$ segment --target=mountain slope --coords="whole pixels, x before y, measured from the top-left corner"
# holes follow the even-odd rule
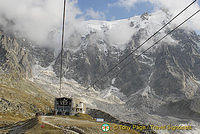
[[[131,121],[135,120],[139,121],[144,120],[148,115],[151,119],[147,119],[146,122],[151,122],[152,119],[149,114],[163,115],[163,117],[168,116],[177,118],[172,120],[179,122],[178,117],[185,120],[199,118],[199,92],[200,87],[199,83],[200,79],[199,69],[200,57],[200,38],[195,32],[184,27],[178,29],[161,42],[151,50],[143,55],[135,61],[131,60],[143,50],[147,48],[166,34],[169,30],[174,28],[175,24],[171,24],[135,53],[124,63],[104,78],[105,79],[98,81],[94,87],[96,91],[100,91],[101,94],[106,92],[114,94],[113,90],[107,90],[113,87],[117,89],[118,94],[123,93],[119,96],[115,95],[126,103],[125,107],[134,111],[144,111],[144,113],[138,113],[140,116],[131,116],[128,110],[126,113],[132,117]],[[96,79],[107,71],[121,59],[127,55],[164,24],[170,19],[170,16],[162,12],[151,14],[146,14],[128,19],[111,22],[104,22],[94,21],[84,22],[81,26],[86,28],[85,33],[78,29],[70,37],[68,42],[67,40],[64,56],[64,75],[66,79],[73,79],[83,86],[87,87],[89,84],[93,83]],[[59,74],[58,69],[60,60],[58,55],[55,62],[52,67],[57,76]],[[117,76],[115,75],[127,62],[131,63]],[[120,38],[122,36],[126,36],[125,40],[113,40],[116,42],[112,42],[115,35]],[[99,109],[106,110],[116,115],[112,110],[109,111],[107,106],[99,107]],[[181,109],[183,112],[174,112],[174,109]],[[121,113],[121,118],[125,119],[128,118]],[[186,106],[180,107],[178,105],[186,104]],[[169,109],[165,112],[161,109]],[[163,118],[159,119],[163,124]],[[159,15],[163,19],[158,19]],[[175,107],[170,110],[169,107]],[[113,30],[115,34],[112,34]],[[104,95],[105,97],[110,95]]]
[[[28,57],[28,54],[24,48],[19,44],[15,38],[10,35],[5,34],[1,30],[0,35],[0,42],[1,60],[0,71],[1,69],[0,78],[0,125],[4,125],[23,120],[33,117],[38,112],[50,112],[52,109],[52,104],[53,100],[52,96],[45,93],[42,89],[32,82],[27,79],[32,76],[31,61]]]
[[[127,19],[108,22],[104,21],[84,21],[80,23],[68,37],[65,46],[63,60],[63,81],[62,96],[77,97],[82,99],[86,102],[88,107],[102,110],[124,121],[146,123],[165,124],[174,123],[188,124],[194,121],[198,128],[199,120],[194,120],[199,118],[200,112],[200,91],[200,73],[199,69],[200,61],[200,38],[195,32],[184,27],[178,29],[162,41],[155,47],[134,61],[133,58],[158,40],[170,30],[174,28],[175,24],[173,23],[164,29],[156,36],[131,56],[121,65],[103,79],[97,82],[94,87],[86,90],[89,85],[106,72],[118,62],[125,57],[170,19],[170,15],[162,11],[150,14],[145,14]],[[3,81],[5,78],[10,79],[26,78],[43,89],[47,93],[53,96],[59,96],[59,83],[60,55],[58,51],[51,48],[46,48],[37,46],[32,42],[26,39],[18,38],[9,43],[9,39],[1,36],[1,69],[2,83],[8,83]],[[131,62],[125,69],[121,70],[127,62]],[[10,46],[14,45],[11,50],[3,44]],[[16,47],[16,42],[20,43],[20,47]],[[116,74],[120,69],[121,73],[116,76]],[[10,77],[5,77],[6,74]],[[179,111],[174,111],[179,108]]]

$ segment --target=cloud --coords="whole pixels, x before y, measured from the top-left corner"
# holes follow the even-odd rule
[[[176,15],[187,6],[195,0],[181,0],[181,2],[177,0],[119,0],[116,2],[108,5],[111,6],[117,6],[125,8],[128,10],[130,10],[133,8],[137,8],[134,6],[138,3],[143,2],[149,2],[153,4],[154,6],[154,12],[159,11],[157,10],[163,9],[169,13],[172,17]],[[187,10],[174,21],[175,24],[179,24],[190,16],[195,12],[200,9],[200,8],[197,2],[194,4]],[[187,25],[184,26],[190,28],[197,30],[200,30],[200,25],[197,23],[200,22],[200,16],[199,14],[197,15],[191,19],[191,21],[187,23],[189,25],[185,26]]]
[[[105,16],[104,12],[96,11],[95,12],[93,8],[91,8],[87,10],[85,16],[86,17],[88,17],[94,19],[101,20],[105,20],[106,17]]]
[[[131,10],[130,9],[135,7],[135,4],[141,2],[146,2],[150,0],[118,0],[117,2],[110,4],[108,4],[109,7],[113,6],[117,6],[126,8],[127,10]]]
[[[41,45],[46,45],[51,46],[56,48],[60,46],[62,21],[63,1],[61,0],[4,0],[0,0],[0,26],[2,25],[5,30],[9,31],[18,32],[24,36],[25,36]],[[85,28],[81,25],[80,25],[83,20],[88,19],[92,19],[105,20],[105,14],[100,11],[96,11],[92,8],[88,9],[84,15],[77,5],[78,0],[67,0],[66,23],[66,34],[65,32],[66,41],[74,32],[80,33],[85,31]],[[170,0],[118,0],[118,2],[111,5],[114,6],[118,6],[130,9],[134,7],[136,3],[141,2],[146,2],[148,1],[155,5],[155,10],[163,8],[168,10],[172,16],[174,16],[194,0],[184,0],[180,1]],[[119,25],[116,29],[111,29],[109,38],[110,37],[112,41],[116,40],[118,44],[124,43],[123,40],[127,40],[132,35],[127,35],[127,33],[132,33],[128,28]],[[199,5],[195,4],[188,10],[176,20],[176,24],[179,23],[185,19],[195,11],[199,9]],[[196,30],[200,30],[200,24],[199,26],[200,19],[200,15],[193,18],[188,24],[187,26]],[[124,36],[117,36],[120,30]],[[157,19],[163,19],[159,16]],[[158,22],[162,22],[161,20]]]
[[[153,3],[158,7],[163,8],[168,10],[169,14],[172,14],[170,15],[174,16],[176,15],[191,3],[195,0],[181,0],[181,3],[180,1],[168,0],[158,0]],[[190,7],[184,12],[179,16],[178,17],[174,22],[174,24],[178,25],[179,24],[185,20],[194,13],[198,10],[200,9],[200,8],[197,2]],[[184,25],[182,25],[186,28],[188,28],[194,30],[200,30],[200,25],[198,23],[200,20],[200,14],[198,14],[195,16],[188,22]]]
[[[4,29],[9,31],[11,30],[15,32],[19,32],[25,36],[26,36],[32,40],[38,42],[38,44],[49,44],[53,45],[51,37],[55,37],[54,42],[55,40],[55,44],[60,38],[60,33],[57,31],[60,31],[62,25],[62,21],[63,1],[61,0],[5,0],[0,0],[0,23],[4,28]],[[67,13],[66,17],[67,23],[67,27],[65,28],[69,28],[70,24],[74,24],[78,23],[77,15],[83,14],[80,10],[76,5],[78,1],[76,0],[67,0],[67,9],[66,13]]]
[[[126,47],[126,45],[125,44],[129,42],[131,39],[131,38],[136,31],[135,30],[135,29],[130,28],[128,20],[126,23],[126,21],[124,22],[120,22],[112,26],[111,29],[109,29],[106,33],[106,38],[108,39],[109,43],[120,49],[124,50]]]

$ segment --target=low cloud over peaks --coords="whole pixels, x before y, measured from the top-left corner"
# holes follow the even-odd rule
[[[63,0],[5,0],[0,0],[0,25],[3,26],[4,30],[8,30],[14,32],[19,32],[23,35],[34,41],[35,41],[39,44],[43,45],[47,45],[47,44],[52,47],[58,47],[54,45],[59,43],[61,37],[61,33],[60,33],[62,26],[63,3]],[[82,12],[77,5],[78,1],[79,0],[67,0],[66,9],[66,29],[68,29],[66,34],[67,36],[69,32],[73,31],[73,25],[75,25],[79,23],[79,21],[84,20],[84,16]],[[91,11],[89,12],[88,12],[87,16],[97,17],[99,18],[98,14],[94,10],[91,15]],[[53,41],[52,39],[53,36]]]
[[[174,0],[119,0],[116,2],[108,5],[111,6],[116,6],[123,7],[127,9],[127,11],[131,10],[133,8],[137,8],[134,6],[138,3],[145,2],[149,2],[154,5],[154,11],[161,10],[159,9],[164,9],[168,10],[169,13],[173,16],[177,15],[177,14],[191,3],[195,0],[180,0],[182,1]],[[200,9],[200,8],[197,2],[194,4],[187,10],[175,20],[175,24],[179,24],[180,23],[186,19],[190,16],[195,12]],[[197,15],[191,19],[192,20],[188,23],[187,27],[192,28],[194,30],[200,30],[200,25],[198,24],[197,24],[200,20],[200,16],[199,14]]]
[[[0,0],[0,26],[3,26],[4,30],[6,30],[14,32],[18,32],[28,38],[42,45],[46,45],[57,48],[60,46],[62,23],[63,0]],[[90,19],[101,20],[106,20],[106,12],[102,11],[95,11],[95,9],[90,7],[85,11],[81,11],[79,7],[77,6],[78,0],[67,0],[66,9],[66,29],[65,34],[66,40],[75,32],[79,33],[84,33],[85,28],[79,22]],[[151,2],[155,8],[154,12],[156,12],[162,8],[167,9],[173,17],[174,16],[192,2],[194,0],[183,0],[179,1],[171,0],[118,0],[118,2],[110,4],[110,6],[117,6],[124,7],[130,10],[130,9],[134,8],[135,4],[139,2]],[[112,40],[115,44],[116,40],[119,44],[122,44],[128,40],[132,35],[129,28],[123,25],[121,25],[112,29],[107,33],[110,40]],[[195,4],[183,14],[176,19],[175,24],[177,24],[181,22],[188,17],[197,10],[199,9],[199,4]],[[200,15],[198,14],[188,23],[187,27],[197,30],[200,30],[200,25],[198,24],[200,21]],[[161,13],[157,18],[158,22],[162,22]],[[123,36],[118,37],[118,33],[120,30]]]

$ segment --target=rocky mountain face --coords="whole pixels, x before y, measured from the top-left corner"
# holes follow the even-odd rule
[[[151,113],[162,115],[166,115],[180,118],[184,118],[198,120],[199,118],[199,111],[197,110],[199,106],[198,102],[199,100],[199,70],[199,46],[199,38],[194,32],[188,33],[181,29],[179,29],[170,36],[179,42],[175,45],[164,43],[155,51],[154,64],[152,67],[151,74],[149,78],[148,85],[145,90],[138,94],[131,95],[126,105],[133,107],[137,107],[142,110],[143,108],[147,110]],[[144,103],[146,105],[141,107]]]
[[[96,83],[95,88],[97,90],[101,90],[108,92],[106,89],[112,86],[120,90],[127,98],[125,101],[127,108],[134,108],[145,111],[152,114],[156,114],[164,116],[171,116],[179,118],[184,118],[197,120],[199,117],[200,84],[200,37],[193,31],[187,30],[181,27],[171,34],[167,39],[160,42],[158,46],[153,48],[152,50],[142,55],[141,57],[134,61],[133,58],[139,54],[145,47],[135,53],[116,69],[101,80]],[[128,42],[124,44],[125,48],[123,49],[116,47],[108,41],[106,37],[102,38],[99,34],[99,29],[95,30],[84,36],[82,36],[79,42],[79,48],[75,51],[67,47],[69,45],[67,41],[64,55],[64,77],[68,79],[73,79],[79,83],[86,87],[108,71],[109,69],[138,46],[152,32],[150,25],[153,27],[151,20],[152,15],[144,14],[139,18],[135,17],[128,20],[126,24],[131,29],[136,29]],[[163,35],[168,32],[168,30],[173,28],[168,27],[168,28],[155,37],[152,42],[148,42],[147,46],[151,45]],[[59,68],[60,56],[58,56],[53,67],[55,73],[59,76]],[[107,35],[107,32],[113,28],[108,26],[109,24],[104,23],[100,24],[104,34]],[[121,68],[129,62],[125,69]],[[136,23],[141,20],[140,24]],[[125,26],[125,23],[120,24]]]
[[[5,72],[7,74],[13,74],[13,73],[17,75],[21,75],[21,77],[27,77],[31,75],[31,68],[30,63],[28,60],[28,55],[24,49],[19,45],[15,38],[0,31],[0,42],[1,60],[0,66],[1,68],[1,72]]]
[[[2,29],[0,32],[0,90],[0,126],[23,120],[31,117],[35,116],[35,113],[43,111],[44,112],[49,112],[52,108],[52,96],[47,94],[36,85],[32,82],[27,79],[32,77],[32,67],[34,59],[20,41],[15,36],[7,34]]]
[[[159,16],[156,14],[146,14],[128,19],[111,22],[88,21],[80,24],[82,27],[86,27],[85,32],[75,30],[66,42],[63,60],[63,75],[66,79],[76,81],[79,85],[74,86],[66,82],[65,84],[70,86],[73,90],[74,94],[78,92],[92,96],[94,100],[100,96],[102,100],[112,95],[125,103],[120,108],[129,109],[129,112],[124,111],[120,114],[127,112],[127,116],[133,120],[140,121],[142,117],[141,114],[151,116],[147,114],[166,116],[170,116],[185,119],[191,119],[199,121],[200,113],[200,37],[193,31],[182,28],[177,30],[151,50],[135,60],[133,60],[135,57],[165,34],[172,26],[168,27],[160,33],[144,46],[132,55],[123,63],[109,74],[95,84],[93,94],[89,91],[83,90],[87,87],[111,68],[118,62],[130,53],[157,29],[161,27],[167,20],[163,20],[159,22],[152,21]],[[44,69],[45,77],[39,77],[40,72],[35,79],[37,82],[41,80],[47,80],[46,74],[49,81],[42,85],[47,88],[57,88],[57,85],[52,85],[56,83],[48,72],[55,73],[55,77],[58,78],[60,66],[60,54],[56,55],[54,49],[48,48],[43,48],[33,45],[34,43],[22,38],[10,38],[13,36],[7,36],[1,32],[0,35],[0,60],[1,76],[9,74],[13,71],[22,77],[26,77],[30,79],[35,77],[34,74],[33,66],[37,65]],[[89,100],[100,109],[111,113],[114,112],[113,107],[118,105],[112,105],[96,103]],[[132,117],[130,109],[141,111]],[[66,93],[69,93],[69,88],[66,88]],[[163,18],[167,15],[161,13]],[[111,106],[113,109],[107,110]],[[125,38],[126,42],[121,40]],[[131,37],[127,40],[127,36]],[[80,91],[77,89],[81,87]],[[124,68],[127,63],[129,64]]]

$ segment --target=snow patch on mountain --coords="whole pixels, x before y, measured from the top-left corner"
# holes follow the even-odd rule
[[[99,44],[98,46],[102,51],[107,52],[108,45],[116,48],[122,50],[126,49],[128,43],[132,40],[133,36],[140,32],[142,37],[139,41],[140,44],[144,42],[146,39],[152,35],[165,24],[169,21],[170,17],[170,15],[166,13],[161,10],[162,11],[157,11],[151,14],[144,14],[141,16],[135,16],[128,19],[117,20],[113,21],[101,21],[97,20],[83,21],[74,27],[73,31],[71,31],[69,35],[67,35],[66,43],[65,47],[73,51],[77,51],[80,47],[81,46],[85,46],[89,45],[87,41],[88,39],[90,42],[90,44]],[[165,35],[167,30],[171,29],[174,27],[174,23],[172,23],[161,31],[147,43],[143,46],[143,48],[147,48],[159,39]],[[168,36],[163,41],[163,42],[167,42],[170,44],[176,44],[175,40]]]
[[[148,98],[148,96],[151,91],[149,86],[147,87],[146,87],[142,93],[142,96]]]
[[[121,104],[123,103],[118,96],[120,97],[122,96],[118,89],[116,88],[111,88],[112,92],[110,91],[107,92],[111,94],[108,94],[106,97],[102,95],[102,92],[96,91],[94,89],[90,88],[90,90],[86,90],[86,88],[82,86],[72,79],[67,79],[63,78],[62,82],[62,96],[65,97],[76,97],[80,98],[85,101],[88,106],[88,107],[95,108],[96,108],[96,104],[95,104],[97,101],[106,103],[115,104]],[[46,68],[44,68],[39,65],[34,65],[33,68],[33,77],[29,80],[38,84],[46,91],[56,97],[59,97],[60,90],[59,89],[59,79],[54,72],[52,66],[50,66]],[[112,95],[112,93],[116,93],[114,94]]]
[[[122,93],[119,91],[121,90],[113,86],[110,86],[110,87],[102,91],[101,90],[100,96],[105,99],[110,97],[115,98],[115,96],[117,100],[118,99],[120,104],[121,104],[125,103],[125,100],[126,96]],[[124,101],[122,101],[123,99]]]

